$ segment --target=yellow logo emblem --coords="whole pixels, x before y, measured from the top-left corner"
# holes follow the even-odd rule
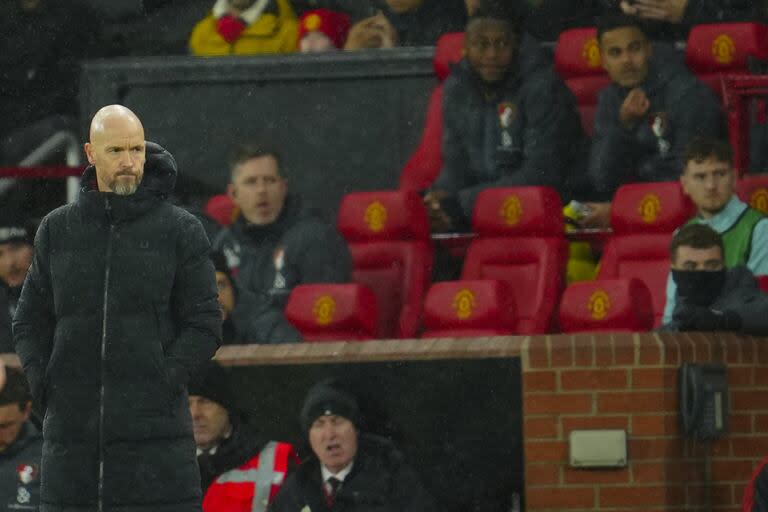
[[[596,38],[591,38],[584,43],[582,51],[582,55],[587,64],[591,68],[597,68],[601,66],[601,58],[598,43]]]
[[[749,201],[751,207],[764,213],[768,214],[768,189],[764,188],[760,188],[752,192]]]
[[[593,319],[597,320],[601,320],[605,319],[611,307],[611,303],[609,295],[605,291],[598,289],[591,295],[587,306]]]
[[[461,320],[465,320],[471,317],[476,303],[474,294],[468,289],[462,289],[454,296],[453,303],[453,309],[455,310],[457,317]]]
[[[650,224],[654,223],[656,221],[661,210],[661,203],[659,198],[654,194],[648,194],[643,197],[638,208],[638,212],[645,223]]]
[[[304,22],[304,26],[307,31],[314,31],[318,30],[322,23],[322,20],[320,16],[316,14],[311,14],[305,18]]]
[[[519,223],[523,214],[522,204],[517,196],[509,196],[504,202],[499,211],[499,214],[504,220],[507,225],[513,226]]]
[[[734,60],[736,49],[735,43],[731,37],[726,34],[722,34],[713,41],[712,48],[712,53],[716,62],[723,65],[731,64]]]
[[[330,324],[333,320],[336,308],[336,303],[333,297],[329,295],[323,295],[316,300],[312,310],[317,324],[323,326]]]
[[[387,219],[387,211],[384,205],[379,201],[375,201],[366,208],[364,216],[364,221],[372,232],[378,232],[384,229]]]

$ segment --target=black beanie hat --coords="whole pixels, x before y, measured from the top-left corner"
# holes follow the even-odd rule
[[[28,222],[0,221],[0,244],[15,242],[21,242],[29,245],[33,245],[35,231],[32,225]]]
[[[205,363],[192,377],[188,385],[188,394],[191,396],[201,396],[219,404],[232,415],[236,410],[235,398],[231,388],[227,374],[224,370],[217,362],[210,360]]]
[[[360,414],[357,402],[353,395],[337,387],[333,381],[328,380],[322,381],[311,388],[308,393],[301,411],[301,422],[305,432],[309,432],[310,429],[315,420],[321,416],[328,415],[335,415],[343,417],[349,420],[359,428]]]

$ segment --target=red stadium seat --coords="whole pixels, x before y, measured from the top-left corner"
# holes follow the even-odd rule
[[[768,174],[746,174],[740,178],[736,185],[737,193],[741,200],[747,203],[753,208],[762,212],[768,215]]]
[[[566,333],[585,332],[618,332],[622,331],[637,332],[651,331],[654,324],[654,318],[651,294],[646,285],[638,279],[606,279],[598,281],[589,281],[573,283],[565,290],[560,304],[559,321],[561,330]]]
[[[438,41],[433,62],[435,73],[440,83],[433,91],[429,100],[422,136],[418,146],[401,172],[399,188],[403,190],[422,190],[430,186],[437,177],[443,165],[442,156],[442,142],[443,124],[442,105],[443,87],[442,82],[450,75],[451,66],[461,60],[464,37],[464,33],[450,33],[442,36]]]
[[[591,136],[593,132],[594,119],[599,93],[603,89],[611,83],[609,76],[602,66],[599,47],[596,37],[596,28],[578,28],[563,31],[560,35],[556,44],[554,57],[555,67],[559,74],[566,84],[575,95],[580,113],[584,130]]]
[[[519,319],[515,332],[521,334],[536,334],[552,332],[557,304],[565,282],[565,265],[568,253],[568,247],[564,234],[561,200],[556,191],[548,187],[490,188],[479,195],[473,214],[473,226],[478,238],[472,242],[467,252],[461,280],[493,279],[509,282],[513,290]]]
[[[285,316],[301,333],[305,341],[312,342],[351,340],[368,340],[376,337],[377,317],[376,297],[372,291],[364,286],[356,284],[317,284],[318,285],[297,285],[292,291],[285,309]]]
[[[761,276],[756,276],[759,284],[760,288],[767,293],[768,293],[768,275],[763,275]]]
[[[421,338],[452,337],[470,337],[508,335],[514,333],[517,320],[515,308],[514,294],[508,282],[495,280],[468,280],[437,283],[430,288],[425,302],[424,319],[426,329]]]
[[[353,277],[355,282],[369,286],[376,294],[379,313],[377,338],[404,338],[415,337],[420,326],[423,300],[430,280],[433,254],[426,211],[418,194],[411,191],[384,191],[348,194],[342,201],[338,218],[338,229],[347,240],[353,259]]]
[[[239,210],[227,194],[219,194],[210,198],[206,204],[204,211],[207,215],[223,226],[228,226],[232,224],[239,214]]]
[[[694,26],[690,31],[686,47],[686,62],[691,71],[712,88],[722,100],[723,94],[723,88],[720,77],[724,74],[738,74],[749,73],[749,57],[761,60],[768,60],[768,26],[757,23],[723,23],[700,25]]]
[[[611,212],[611,224],[613,232],[605,246],[597,279],[637,278],[644,282],[650,291],[652,297],[655,325],[659,325],[662,317],[665,301],[666,281],[670,266],[669,257],[669,245],[673,231],[686,222],[694,213],[694,207],[690,201],[683,193],[679,182],[636,184],[625,185],[619,188],[613,200]]]

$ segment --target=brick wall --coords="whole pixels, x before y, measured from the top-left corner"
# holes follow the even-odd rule
[[[526,499],[528,511],[617,511],[641,509],[646,512],[666,510],[704,510],[710,497],[715,511],[737,511],[745,484],[758,460],[768,451],[768,340],[728,336],[702,335],[628,335],[531,337],[522,349],[523,372]],[[682,362],[704,362],[718,361],[728,363],[732,413],[730,435],[710,445],[682,438],[678,424],[677,369]],[[629,467],[617,470],[578,470],[568,467],[568,438],[571,429],[626,429],[628,438]],[[705,486],[708,453],[713,486]]]

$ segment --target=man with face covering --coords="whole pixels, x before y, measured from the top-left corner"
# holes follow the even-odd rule
[[[190,375],[216,352],[221,338],[221,318],[207,236],[195,216],[169,203],[178,171],[172,155],[157,144],[145,141],[142,123],[134,113],[122,105],[108,105],[94,114],[85,151],[90,165],[83,173],[79,198],[45,216],[36,234],[32,263],[25,281],[13,323],[16,350],[36,401],[44,412],[41,498],[42,510],[193,512],[200,510],[201,488],[186,387]]]
[[[702,224],[689,224],[678,231],[674,236],[670,246],[670,255],[672,264],[671,275],[676,285],[676,302],[671,321],[664,325],[665,329],[677,331],[730,331],[759,336],[768,335],[768,295],[761,291],[753,274],[744,265],[726,269],[724,245],[721,235],[711,228]]]

